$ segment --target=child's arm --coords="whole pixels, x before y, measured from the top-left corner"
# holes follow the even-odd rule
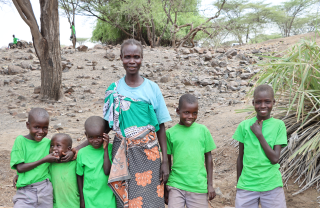
[[[243,160],[244,144],[240,142],[239,143],[239,154],[237,160],[237,183],[241,175],[243,167]]]
[[[167,188],[166,183],[164,183],[164,196],[165,204],[168,204],[168,193],[169,195]],[[168,161],[169,171],[169,175],[170,175],[172,164],[172,162],[171,155],[167,154]]]
[[[108,134],[104,133],[103,135],[104,145],[103,143],[104,151],[104,160],[103,167],[105,175],[109,175],[110,174],[111,164],[109,156],[108,148],[109,142],[109,138]]]
[[[77,181],[79,190],[80,198],[80,208],[85,208],[85,204],[83,194],[83,183],[84,177],[82,176],[77,175]]]
[[[213,190],[212,182],[213,166],[211,151],[206,153],[205,154],[205,160],[207,175],[207,183],[208,195],[209,201],[215,198],[216,194],[214,188]]]
[[[253,133],[255,134],[259,141],[266,155],[271,162],[273,164],[277,164],[279,161],[281,149],[281,145],[275,145],[273,150],[270,146],[269,146],[264,137],[262,133],[262,131],[263,121],[259,122],[261,123],[259,124],[258,120],[250,127]]]
[[[50,154],[37,161],[30,163],[21,163],[16,165],[16,168],[17,172],[22,173],[29,171],[44,163],[48,162],[49,163],[57,162],[59,159],[60,158],[52,155],[54,154]]]

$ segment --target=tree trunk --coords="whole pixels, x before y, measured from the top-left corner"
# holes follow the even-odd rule
[[[59,21],[58,4],[58,0],[40,0],[41,18],[41,32],[42,38],[41,45],[35,45],[36,48],[41,48],[41,50],[37,50],[38,56],[40,61],[41,69],[41,85],[40,98],[46,100],[59,100],[63,96],[61,87],[62,71],[61,59],[60,46]]]

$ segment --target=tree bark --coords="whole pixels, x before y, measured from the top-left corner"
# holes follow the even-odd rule
[[[26,23],[30,28],[33,38],[33,43],[38,57],[40,62],[41,68],[41,84],[40,99],[45,100],[58,100],[63,97],[61,86],[62,72],[61,57],[60,50],[59,25],[58,0],[40,0],[40,4],[41,16],[40,20],[41,22],[41,31],[39,31],[39,28],[31,6],[30,0],[12,0],[19,13],[21,17]]]

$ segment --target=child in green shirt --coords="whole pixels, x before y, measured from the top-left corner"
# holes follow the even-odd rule
[[[260,201],[262,208],[286,208],[286,204],[281,174],[279,170],[280,166],[278,163],[280,156],[281,148],[287,145],[287,137],[285,125],[283,121],[270,117],[273,106],[275,102],[273,89],[268,85],[260,85],[255,89],[252,103],[258,116],[241,122],[233,136],[235,140],[239,141],[239,154],[237,162],[237,181],[238,179],[235,208],[259,208],[259,201]]]
[[[184,94],[179,101],[179,106],[176,111],[180,118],[180,122],[166,131],[167,143],[167,149],[170,173],[165,192],[165,198],[168,198],[168,208],[191,208],[208,207],[208,199],[212,200],[216,195],[212,185],[212,179],[213,167],[211,151],[216,148],[216,146],[209,130],[203,125],[195,123],[198,113],[198,102],[196,97],[189,94]],[[173,157],[173,163],[171,168],[171,154]]]
[[[11,157],[10,164],[11,168],[16,170],[19,177],[16,184],[17,190],[16,194],[13,199],[14,208],[32,207],[45,208],[53,208],[53,202],[52,185],[50,181],[50,176],[48,170],[50,163],[58,161],[59,158],[49,153],[50,143],[50,139],[44,137],[48,134],[49,119],[49,115],[45,109],[39,108],[34,108],[29,113],[26,125],[29,130],[29,134],[25,136],[18,136],[15,141],[11,153]]]
[[[60,160],[56,163],[52,163],[49,167],[49,172],[51,176],[51,180],[53,188],[53,208],[70,208],[74,207],[76,208],[80,207],[80,198],[78,186],[77,182],[76,169],[76,160],[68,162],[61,162]],[[57,157],[61,158],[65,152],[70,151],[72,147],[72,140],[70,136],[62,133],[58,133],[53,136],[51,140],[50,153]]]
[[[116,208],[116,201],[115,196],[111,190],[108,185],[108,180],[111,166],[111,162],[112,144],[109,144],[109,137],[105,132],[108,127],[105,120],[100,117],[96,116],[92,116],[87,119],[85,123],[85,134],[87,138],[89,145],[79,150],[77,157],[77,163],[76,172],[78,181],[78,185],[80,194],[80,207],[93,208],[101,207]],[[105,140],[105,148],[102,146]]]

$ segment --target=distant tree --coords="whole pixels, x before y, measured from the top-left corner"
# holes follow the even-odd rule
[[[270,16],[272,21],[275,22],[281,32],[282,36],[284,37],[288,37],[291,35],[292,29],[293,24],[294,26],[294,21],[305,12],[308,10],[311,10],[311,6],[318,2],[317,0],[288,0],[284,2],[282,2],[279,7],[279,5],[275,6],[273,6],[273,14]]]
[[[13,0],[13,3],[21,17],[29,27],[33,38],[33,42],[35,50],[40,62],[41,68],[41,84],[40,99],[45,100],[58,100],[63,96],[61,86],[62,70],[60,49],[59,26],[58,0],[49,0],[51,1],[40,0],[40,13],[41,11],[40,21],[41,27],[39,28],[38,24],[35,17],[30,0]]]
[[[80,45],[84,45],[82,44],[87,41],[89,38],[78,38],[76,39],[78,44]]]

